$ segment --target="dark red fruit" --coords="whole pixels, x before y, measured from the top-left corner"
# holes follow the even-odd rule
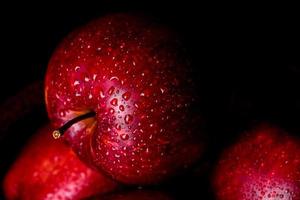
[[[112,176],[119,181],[137,184],[157,182],[176,173],[195,162],[202,154],[203,146],[201,125],[202,121],[194,105],[199,101],[191,75],[189,62],[178,39],[173,32],[141,17],[124,14],[116,14],[107,16],[92,22],[74,32],[65,39],[54,53],[50,61],[47,72],[45,88],[47,109],[50,117],[56,128],[62,127],[54,135],[58,137],[65,132],[64,137],[83,160]],[[72,125],[67,122],[86,113],[89,117]]]
[[[269,126],[262,126],[249,132],[236,144],[224,152],[219,162],[214,179],[214,185],[218,199],[223,200],[272,200],[289,200],[300,199],[300,141],[288,135],[282,130],[278,128]]]
[[[61,141],[55,141],[51,136],[51,128],[48,126],[41,129],[37,134],[24,149],[19,157],[8,172],[4,180],[4,191],[7,199],[37,200],[46,199],[75,200],[101,193],[107,192],[113,190],[117,185],[111,180],[99,173],[89,168],[79,160],[74,152],[65,144]]]

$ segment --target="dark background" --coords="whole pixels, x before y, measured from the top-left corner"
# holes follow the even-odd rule
[[[251,124],[266,121],[280,126],[295,135],[299,135],[299,121],[300,101],[299,88],[300,84],[299,41],[299,15],[292,10],[286,9],[279,5],[258,6],[254,5],[208,5],[192,3],[188,1],[178,2],[147,1],[137,2],[100,1],[96,4],[81,3],[59,4],[51,3],[40,5],[9,5],[2,7],[1,18],[0,40],[1,44],[0,89],[1,118],[0,119],[0,170],[1,181],[5,172],[26,141],[47,119],[43,103],[42,85],[37,86],[37,90],[29,89],[36,86],[27,86],[34,82],[43,80],[48,60],[57,45],[70,31],[94,18],[113,12],[135,12],[144,13],[154,17],[160,22],[170,26],[181,34],[187,45],[199,83],[199,92],[203,98],[201,107],[207,122],[206,129],[210,136],[209,148],[204,159],[204,165],[200,165],[190,174],[162,186],[174,195],[188,199],[198,198],[207,199],[213,198],[209,183],[209,173],[203,171],[210,171],[221,150],[235,140],[237,135]],[[36,101],[33,105],[29,105],[26,95],[17,96],[21,91],[35,97]],[[24,106],[26,109],[17,109],[18,105]],[[6,118],[7,113],[14,117]]]

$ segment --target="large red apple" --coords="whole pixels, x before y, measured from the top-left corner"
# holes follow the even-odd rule
[[[180,42],[173,32],[141,17],[124,14],[115,14],[98,19],[82,27],[68,36],[59,46],[54,53],[49,63],[46,78],[45,89],[47,109],[50,117],[56,128],[62,127],[53,134],[57,137],[65,132],[64,137],[83,160],[99,169],[104,171],[120,181],[127,183],[152,183],[163,179],[190,165],[201,156],[203,145],[201,138],[201,119],[195,105],[198,101],[195,85],[191,77],[191,68]]]
[[[268,199],[273,200],[277,199],[288,200],[300,199],[300,141],[287,135],[284,131],[275,127],[264,125],[249,132],[236,144],[224,152],[218,164],[214,181],[217,197],[221,200],[255,200]]]
[[[52,128],[46,126],[39,131],[24,149],[19,157],[8,172],[4,180],[4,191],[7,199],[39,200],[52,199],[58,199],[65,200],[70,199],[75,200],[110,191],[117,187],[116,183],[99,173],[89,168],[79,160],[70,147],[69,147],[61,141],[54,141],[51,135]]]

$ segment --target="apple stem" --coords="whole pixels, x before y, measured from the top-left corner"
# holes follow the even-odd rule
[[[95,116],[97,114],[93,111],[91,111],[82,115],[80,115],[72,119],[66,123],[58,129],[54,130],[52,134],[53,138],[56,139],[60,138],[65,132],[68,129],[74,124],[85,119],[90,118]]]

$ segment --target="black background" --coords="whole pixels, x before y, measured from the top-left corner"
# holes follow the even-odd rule
[[[0,80],[0,103],[2,104],[15,95],[27,85],[37,80],[43,81],[48,60],[57,45],[70,31],[94,18],[113,12],[134,12],[145,13],[156,18],[161,22],[173,28],[183,36],[192,59],[194,68],[197,73],[199,86],[199,92],[202,96],[202,110],[207,122],[206,129],[210,136],[209,147],[204,160],[205,165],[198,167],[196,175],[185,176],[163,187],[175,195],[191,199],[197,198],[208,199],[213,198],[208,181],[210,173],[201,174],[205,170],[210,171],[222,148],[232,143],[238,134],[252,124],[264,121],[273,123],[287,130],[292,134],[299,135],[299,121],[300,101],[299,88],[300,84],[299,41],[299,15],[291,9],[286,9],[279,5],[208,5],[193,3],[188,1],[178,2],[147,1],[137,2],[100,1],[96,4],[82,3],[71,3],[67,4],[51,3],[24,5],[19,4],[3,6],[1,14],[0,44],[1,51]],[[2,177],[26,140],[47,119],[43,103],[21,118],[11,122],[6,129],[1,132],[0,163]],[[0,112],[11,112],[8,107]]]

